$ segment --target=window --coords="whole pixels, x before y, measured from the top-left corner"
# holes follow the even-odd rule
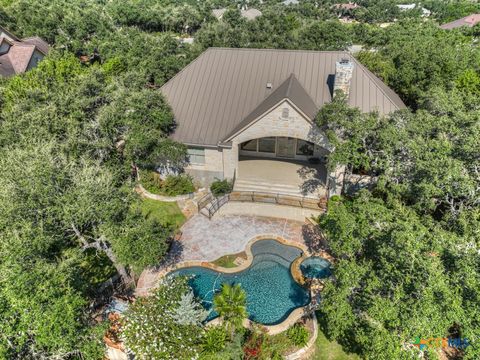
[[[310,142],[303,140],[298,139],[297,142],[297,147],[296,154],[299,155],[312,156],[314,151],[314,144]]]
[[[287,119],[288,119],[289,115],[289,108],[283,108],[282,111],[282,118]]]
[[[264,137],[266,138],[261,138],[259,139],[258,150],[260,152],[271,153],[275,153],[276,138],[274,137]]]
[[[192,164],[205,164],[205,149],[201,148],[188,148],[187,151],[189,162]]]
[[[241,146],[241,150],[250,151],[257,151],[257,139],[253,140],[252,140],[242,143]]]

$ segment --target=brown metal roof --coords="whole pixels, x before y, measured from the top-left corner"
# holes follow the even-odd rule
[[[349,100],[349,104],[366,112],[377,110],[383,115],[405,107],[400,98],[380,80],[353,58],[350,54],[343,52],[325,52],[293,50],[209,48],[162,87],[161,91],[166,97],[173,110],[178,125],[172,137],[176,140],[187,144],[216,145],[225,139],[249,119],[251,121],[256,114],[281,96],[288,98],[306,114],[312,118],[323,104],[331,101],[336,62],[345,58],[351,59],[355,64]],[[267,83],[272,83],[272,89],[267,88]],[[312,111],[312,101],[315,107]]]

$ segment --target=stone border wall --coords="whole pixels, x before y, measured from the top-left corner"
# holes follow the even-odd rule
[[[307,343],[304,347],[291,354],[285,356],[285,360],[295,360],[306,359],[313,354],[315,342],[318,336],[318,326],[317,319],[315,314],[314,312],[312,317],[313,325],[313,334]]]
[[[145,198],[166,202],[174,202],[184,200],[191,199],[194,197],[193,193],[183,195],[173,196],[173,197],[154,194],[147,191],[141,184],[137,184],[135,188],[135,191],[141,196]]]

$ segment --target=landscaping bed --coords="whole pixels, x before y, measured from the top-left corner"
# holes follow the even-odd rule
[[[221,257],[212,262],[214,265],[225,268],[234,268],[238,266],[242,263],[247,260],[247,256],[245,252],[239,252],[241,253],[226,255]]]

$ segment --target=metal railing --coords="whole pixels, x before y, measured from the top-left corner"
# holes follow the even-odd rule
[[[251,191],[234,191],[230,193],[216,198],[212,194],[208,194],[198,201],[198,211],[209,218],[210,218],[225,204],[230,201],[266,203],[298,207],[322,211],[326,211],[327,198],[326,196],[317,198],[304,197],[274,193]]]

